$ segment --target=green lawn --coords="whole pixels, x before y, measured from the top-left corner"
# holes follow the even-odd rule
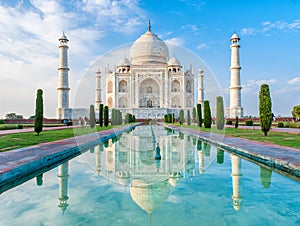
[[[35,132],[31,132],[19,133],[0,136],[0,152],[6,151],[10,150],[38,144],[43,143],[64,139],[72,137],[86,134],[109,129],[114,128],[111,126],[105,127],[101,127],[97,126],[93,129],[89,128],[91,127],[75,128],[71,128],[60,130],[58,130],[42,131],[38,137]],[[118,126],[113,126],[116,127]]]
[[[261,130],[255,130],[251,128],[253,127],[249,127],[249,129],[240,129],[236,130],[235,128],[227,128],[223,130],[219,131],[213,125],[212,129],[206,129],[202,127],[201,126],[200,131],[206,132],[210,132],[219,133],[229,136],[244,138],[246,139],[259,141],[262,142],[267,142],[279,145],[290,147],[299,148],[300,150],[300,134],[296,134],[284,132],[270,132],[269,131],[268,136],[264,136]],[[191,128],[198,130],[200,129],[197,125],[186,126],[188,125],[183,125],[184,127]],[[173,124],[179,126],[181,126],[178,124]]]

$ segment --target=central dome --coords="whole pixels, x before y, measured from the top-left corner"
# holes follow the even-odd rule
[[[157,35],[153,34],[150,29],[150,25],[149,24],[148,31],[135,41],[131,47],[130,52],[131,65],[140,65],[150,63],[162,63],[166,64],[168,61],[169,53],[167,45],[159,38],[158,39]]]

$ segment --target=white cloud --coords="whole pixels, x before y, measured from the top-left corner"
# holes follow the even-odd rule
[[[242,28],[240,32],[241,35],[255,35],[257,32],[258,31],[254,28]]]
[[[298,83],[300,82],[300,77],[296,77],[288,81],[289,84],[293,84]]]
[[[201,50],[199,49],[205,49],[209,47],[208,45],[204,43],[200,43],[197,47],[197,49]]]
[[[243,93],[254,93],[256,94],[259,90],[261,85],[264,84],[268,84],[270,86],[272,84],[276,83],[276,80],[274,79],[268,79],[264,80],[247,80],[245,84],[243,86]]]
[[[263,84],[267,84],[269,85],[276,82],[276,80],[274,79],[269,79],[267,80],[247,80],[245,87],[246,86],[259,86]]]
[[[199,29],[196,25],[192,24],[188,24],[180,27],[182,28],[180,29],[188,30],[192,32],[194,33],[192,34],[198,35],[199,33]]]
[[[243,35],[255,35],[259,33],[264,34],[267,36],[270,36],[270,32],[278,31],[291,32],[295,32],[300,30],[300,19],[296,19],[292,21],[288,21],[280,20],[272,22],[270,21],[265,21],[261,23],[261,27],[257,28],[250,27],[244,28],[241,29],[240,34]]]
[[[184,44],[184,40],[182,38],[178,37],[173,37],[175,38],[172,38],[165,40],[166,43],[171,45],[178,46],[183,46]]]

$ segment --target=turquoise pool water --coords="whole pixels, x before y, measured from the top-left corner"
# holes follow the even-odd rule
[[[139,126],[135,130],[88,150],[80,156],[63,163],[58,167],[7,191],[0,195],[0,225],[300,225],[300,183],[242,159],[237,156],[219,150],[192,137],[169,130],[159,126]]]

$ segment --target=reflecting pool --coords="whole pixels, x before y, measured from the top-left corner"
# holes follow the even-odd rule
[[[61,164],[56,168],[7,191],[0,194],[0,225],[300,225],[300,187],[298,182],[278,174],[266,168],[249,162],[237,156],[222,151],[193,137],[170,130],[166,130],[161,126],[139,126],[134,130],[100,144],[77,157]]]

